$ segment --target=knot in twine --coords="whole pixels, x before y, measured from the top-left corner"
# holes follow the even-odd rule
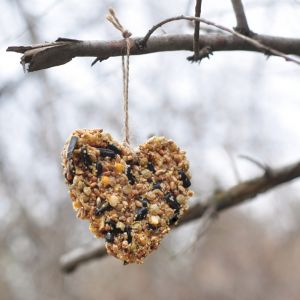
[[[123,54],[122,55],[122,62],[123,84],[123,91],[124,111],[124,116],[125,114],[124,122],[125,136],[124,145],[125,143],[128,147],[130,143],[129,130],[129,125],[128,102],[128,97],[129,75],[129,64],[130,50],[131,46],[130,43],[130,39],[129,39],[132,34],[131,32],[123,27],[116,15],[115,11],[111,8],[110,8],[107,16],[106,19],[113,24],[115,28],[119,30],[122,34],[122,35],[126,42],[126,60]]]
[[[124,39],[130,38],[129,37],[133,34],[127,30],[123,27],[116,15],[115,11],[111,8],[110,8],[108,13],[106,19],[114,25],[116,29],[117,29],[121,32]]]

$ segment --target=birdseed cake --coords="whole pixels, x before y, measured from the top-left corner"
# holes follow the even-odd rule
[[[189,172],[189,164],[184,153],[174,142],[163,137],[154,136],[134,150],[114,140],[109,133],[105,133],[102,129],[78,129],[73,132],[66,142],[62,154],[62,162],[64,174],[72,202],[78,218],[89,220],[89,230],[98,238],[104,238],[107,252],[121,260],[126,264],[131,263],[142,263],[145,257],[159,246],[161,240],[178,221],[188,208],[188,200],[194,193],[190,190],[191,176]]]

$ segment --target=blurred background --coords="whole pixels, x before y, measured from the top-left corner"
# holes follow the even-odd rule
[[[201,239],[197,236],[202,225],[197,221],[173,231],[163,242],[159,250],[149,256],[143,265],[124,265],[114,258],[108,257],[85,264],[73,273],[66,275],[59,270],[59,259],[61,255],[79,246],[89,243],[94,239],[88,230],[88,223],[75,218],[61,171],[60,154],[65,140],[75,128],[102,128],[122,141],[122,78],[120,57],[107,60],[90,67],[93,58],[77,58],[65,65],[47,70],[24,74],[17,54],[4,52],[7,47],[13,45],[25,45],[54,40],[59,37],[108,40],[120,38],[120,34],[105,18],[108,8],[115,8],[122,24],[136,36],[142,36],[154,23],[171,16],[194,13],[194,1],[184,0],[173,1],[53,0],[1,0],[0,21],[0,265],[0,300],[75,299],[224,299],[299,299],[300,255],[300,181],[294,181],[265,194],[248,203],[225,212],[216,219]],[[299,66],[271,56],[268,60],[261,54],[242,52],[219,52],[199,65],[186,62],[187,52],[170,52],[131,57],[130,74],[130,121],[132,140],[135,145],[142,143],[151,135],[166,135],[187,151],[193,176],[194,202],[203,199],[218,189],[225,189],[237,183],[236,166],[241,181],[261,174],[261,170],[247,161],[236,158],[240,154],[246,154],[272,166],[277,167],[299,160],[300,136]],[[244,4],[250,27],[254,32],[300,38],[299,33],[300,0],[245,0]],[[203,1],[201,16],[229,27],[236,26],[231,1]],[[155,34],[193,33],[192,25],[183,21],[164,26]],[[209,28],[202,26],[205,34]]]

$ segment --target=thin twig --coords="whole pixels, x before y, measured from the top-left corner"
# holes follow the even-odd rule
[[[199,21],[195,21],[194,38],[194,46],[193,44],[195,58],[199,56],[199,52],[200,48],[199,43],[200,25],[200,23]],[[202,0],[196,0],[195,13],[195,17],[196,17],[200,18],[201,14],[201,10]]]
[[[290,181],[300,176],[300,162],[277,169],[272,169],[272,176],[270,177],[264,175],[238,184],[224,191],[218,192],[209,197],[203,201],[191,207],[181,220],[177,227],[197,219],[202,218],[211,207],[214,207],[216,213],[235,206],[255,197],[259,194],[266,192],[282,184]],[[91,247],[92,250],[87,249],[86,251],[78,251],[77,249],[73,250],[69,253],[65,254],[61,260],[61,268],[63,272],[69,272],[73,271],[81,264],[89,260],[96,258],[101,258],[105,257],[105,248],[97,241],[99,245]]]
[[[240,176],[238,168],[235,160],[233,156],[229,150],[225,148],[225,151],[229,159],[230,163],[231,164],[235,179],[236,179],[237,183],[240,183],[241,181],[241,176]]]
[[[200,55],[199,34],[200,36],[200,22],[198,21],[194,21],[194,37],[193,46],[194,54],[186,59],[193,62],[201,60]],[[199,17],[198,18],[201,16],[201,12],[202,0],[196,0],[195,11],[195,17]]]
[[[266,176],[270,176],[272,175],[271,168],[267,165],[258,161],[258,160],[254,158],[247,155],[240,154],[242,155],[238,155],[239,158],[244,159],[254,164],[258,167],[263,170]]]
[[[193,241],[185,247],[176,253],[175,253],[171,256],[171,260],[176,258],[180,255],[182,255],[186,253],[190,250],[194,250],[196,245],[202,237],[204,237],[213,221],[214,217],[216,217],[216,207],[213,205],[208,208],[207,209],[200,220],[197,231],[196,236],[195,236]]]
[[[198,18],[190,16],[185,16],[181,15],[181,16],[174,17],[166,19],[155,25],[151,28],[145,36],[139,43],[141,47],[146,47],[147,42],[151,35],[160,27],[167,23],[180,20],[197,21],[199,21],[206,24],[220,29],[244,40],[251,44],[257,48],[264,51],[266,55],[270,55],[271,54],[282,57],[283,58],[287,61],[293,62],[299,65],[300,65],[300,61],[291,57],[290,57],[284,53],[270,47],[266,46],[257,40],[254,39],[237,32],[226,27],[207,20],[202,18]]]
[[[251,32],[249,28],[246,16],[244,9],[243,4],[241,0],[231,0],[233,8],[236,18],[237,22],[237,26],[233,29],[236,29],[234,30],[244,35],[250,35]]]

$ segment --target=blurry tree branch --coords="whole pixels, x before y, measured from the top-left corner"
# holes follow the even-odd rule
[[[219,212],[237,205],[255,197],[259,194],[266,192],[282,184],[290,181],[300,176],[300,162],[280,168],[272,169],[268,172],[265,172],[262,176],[242,182],[232,187],[227,190],[218,192],[190,208],[178,226],[180,226],[189,222],[203,217],[207,211],[213,208],[215,212]],[[75,270],[77,266],[87,261],[97,258],[101,258],[106,256],[105,246],[97,241],[89,247],[87,247],[76,249],[62,256],[60,262],[62,271],[67,273]]]
[[[64,272],[69,273],[75,270],[78,265],[89,261],[98,258],[100,258],[107,255],[105,246],[104,246],[102,242],[98,240],[97,240],[92,243],[88,245],[77,248],[66,254],[61,257],[60,261],[61,267]]]

